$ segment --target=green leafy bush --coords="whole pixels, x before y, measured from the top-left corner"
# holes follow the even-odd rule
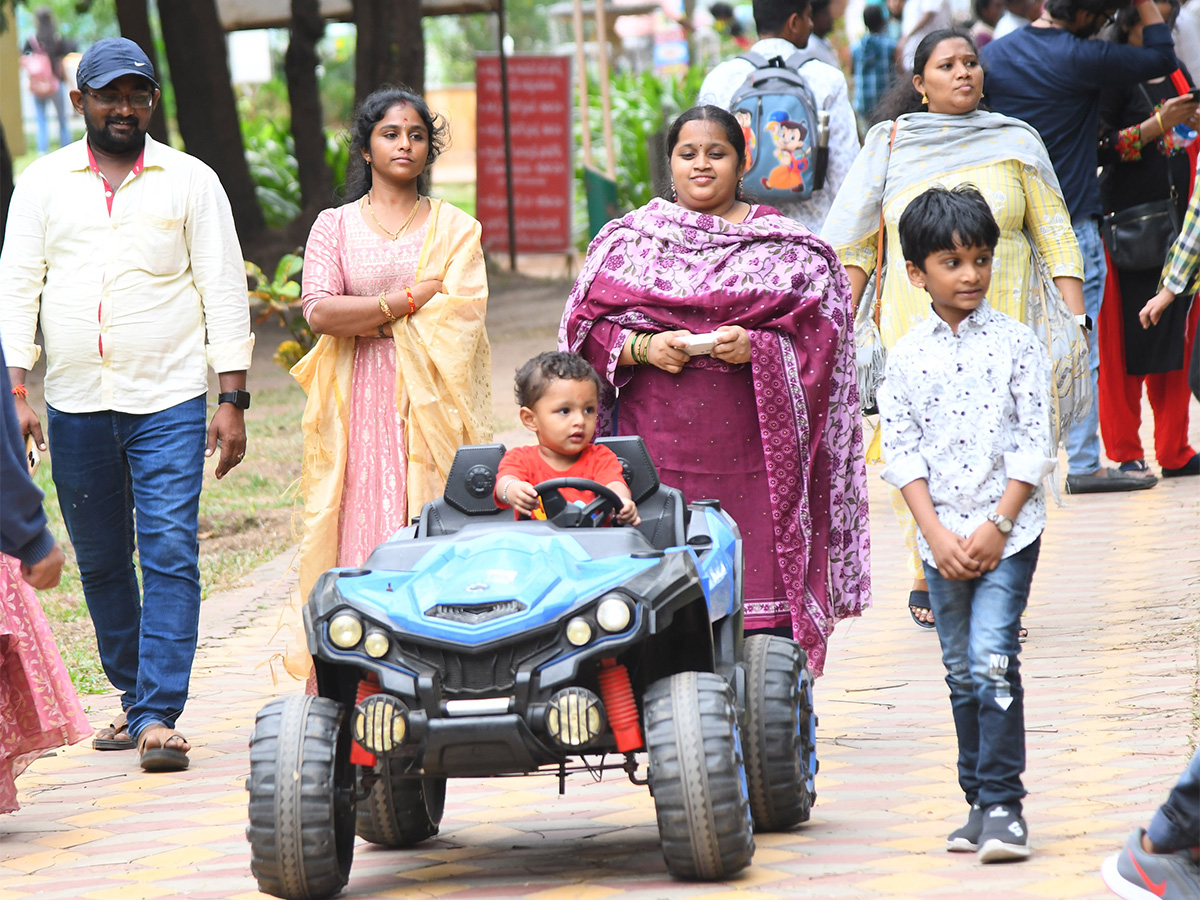
[[[691,66],[683,76],[661,77],[649,71],[641,74],[619,73],[613,75],[610,86],[616,179],[619,205],[624,212],[644,205],[665,186],[653,184],[651,161],[651,137],[666,128],[675,117],[695,104],[706,70],[699,66]],[[598,169],[604,169],[603,126],[598,79],[589,78],[589,123],[594,163]],[[586,246],[586,209],[583,205],[583,167],[581,162],[576,169],[577,192],[575,221],[581,229],[581,246]],[[577,133],[577,141],[582,142],[581,129]]]

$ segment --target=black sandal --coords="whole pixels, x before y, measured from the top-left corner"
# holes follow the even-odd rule
[[[936,629],[935,622],[926,622],[919,618],[913,608],[920,609],[931,610],[930,600],[928,591],[911,590],[908,603],[909,607],[910,615],[915,623],[920,627],[926,629]]]

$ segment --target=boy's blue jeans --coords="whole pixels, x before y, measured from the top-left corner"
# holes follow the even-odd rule
[[[161,721],[172,728],[185,704],[197,641],[201,593],[198,564],[198,506],[202,483],[206,434],[206,399],[204,395],[158,412],[142,415],[117,412],[65,413],[48,407],[48,439],[52,453],[53,475],[64,519],[77,558],[87,606],[94,623],[102,664],[111,683],[120,691],[130,733],[136,737],[147,725]],[[142,591],[139,586],[133,558],[136,549],[142,570]]]
[[[1040,538],[1001,562],[996,569],[968,582],[946,580],[927,562],[924,566],[945,668],[958,744],[958,780],[968,802],[986,807],[1002,802],[1020,811],[1025,793],[1021,778],[1026,761],[1023,710],[1023,690],[1020,677],[1018,632],[1040,550]]]

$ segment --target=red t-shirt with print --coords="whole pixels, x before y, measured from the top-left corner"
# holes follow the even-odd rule
[[[556,478],[579,478],[591,480],[604,485],[617,481],[624,483],[622,466],[614,452],[603,446],[591,444],[581,452],[578,459],[566,470],[557,470],[542,458],[537,445],[518,447],[506,452],[499,466],[497,478],[497,484],[507,476],[514,476],[535,486],[541,482]],[[595,498],[594,492],[571,489],[561,489],[560,493],[569,504],[578,501],[586,504]],[[544,511],[537,509],[533,518],[545,519]],[[508,508],[507,504],[502,504],[497,496],[497,504],[503,508]]]

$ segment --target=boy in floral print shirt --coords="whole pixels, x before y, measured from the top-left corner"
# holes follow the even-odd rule
[[[958,778],[971,810],[966,824],[948,837],[947,850],[977,852],[982,863],[1025,858],[1031,853],[1022,809],[1025,745],[1018,631],[1036,565],[1046,514],[1041,481],[1055,466],[1049,447],[1047,357],[1029,327],[988,307],[986,297],[999,230],[985,199],[973,186],[930,189],[911,201],[898,224],[909,282],[931,295],[932,315],[911,328],[890,352],[879,398],[887,481],[900,489],[920,528],[919,544],[946,671],[958,743]]]

